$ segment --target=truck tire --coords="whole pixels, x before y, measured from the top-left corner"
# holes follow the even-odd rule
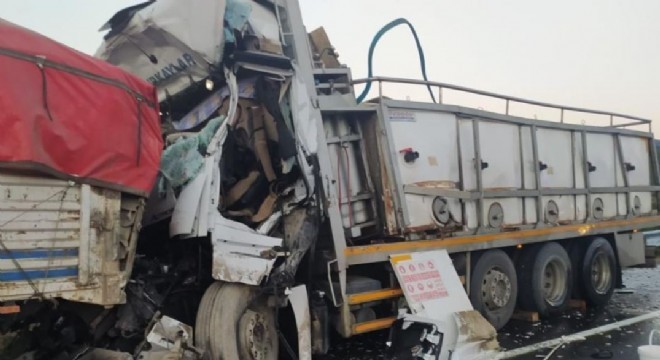
[[[613,248],[609,242],[603,238],[595,238],[589,245],[584,253],[580,268],[579,280],[582,290],[582,295],[589,305],[596,307],[604,306],[612,296],[615,285],[616,267],[616,260]]]
[[[544,317],[561,312],[566,308],[570,299],[573,282],[571,262],[566,250],[559,244],[554,242],[539,245],[530,246],[525,249],[518,260],[517,268],[519,284],[518,303],[523,310],[535,311]]]
[[[267,306],[265,297],[259,296],[259,292],[257,287],[234,283],[226,283],[219,290],[210,309],[210,325],[209,346],[211,358],[225,360],[278,360],[279,343],[274,310]]]
[[[501,250],[488,250],[479,257],[476,262],[471,274],[470,284],[470,299],[475,309],[479,311],[496,329],[501,329],[510,319],[515,308],[518,289],[518,283],[515,268],[513,263],[507,254]]]
[[[210,332],[210,316],[212,307],[216,296],[224,283],[222,282],[215,282],[209,286],[205,292],[201,300],[197,312],[194,335],[195,345],[204,351],[205,359],[211,359],[210,354],[210,344],[209,340]]]

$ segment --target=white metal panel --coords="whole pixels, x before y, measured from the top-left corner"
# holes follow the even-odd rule
[[[457,129],[452,121],[433,123],[429,121],[435,115],[428,111],[397,109],[394,117],[390,121],[395,150],[411,149],[420,153],[420,158],[413,163],[404,163],[402,154],[398,154],[397,166],[401,173],[404,184],[419,183],[426,181],[457,181],[456,176],[447,176],[447,172],[432,168],[424,158],[425,152],[442,148],[448,169],[460,160],[461,180],[456,188],[474,193],[477,188],[477,172],[474,125],[478,123],[481,160],[489,165],[481,172],[483,191],[537,189],[535,170],[541,162],[548,166],[539,175],[542,189],[582,189],[586,187],[585,177],[589,176],[590,188],[609,188],[622,187],[624,183],[623,172],[617,155],[617,136],[621,136],[624,161],[632,163],[628,158],[644,164],[629,172],[631,186],[643,186],[651,184],[648,150],[645,139],[630,136],[601,133],[586,133],[586,159],[596,170],[586,175],[582,132],[565,129],[552,129],[540,127],[536,130],[538,162],[534,158],[532,129],[530,125],[511,124],[476,118],[457,118]],[[593,193],[592,202],[587,203],[587,195],[555,195],[543,197],[541,207],[544,213],[549,200],[553,200],[559,207],[559,221],[564,223],[586,220],[587,214],[593,207],[593,200],[600,198],[603,202],[603,218],[610,218],[627,214],[625,194],[613,193]],[[544,215],[539,220],[536,213],[537,201],[536,196],[484,199],[482,223],[487,226],[488,209],[492,203],[499,202],[504,210],[504,226],[512,226],[545,222]],[[432,223],[433,219],[430,209],[433,196],[425,196],[405,194],[409,226],[420,226]],[[463,206],[461,222],[468,228],[475,229],[477,225],[477,200],[464,200],[454,204]],[[650,209],[649,199],[644,193],[640,196],[644,209]],[[454,207],[450,198],[450,209]]]
[[[592,204],[590,205],[593,209],[593,202],[598,198],[602,199],[603,205],[603,218],[610,218],[618,215],[616,195],[610,193],[608,194],[594,194],[592,197]]]
[[[218,65],[221,61],[224,45],[223,19],[225,11],[225,1],[217,0],[197,0],[191,1],[161,0],[140,10],[131,18],[126,26],[121,32],[105,41],[96,52],[96,56],[158,85],[158,98],[163,101],[168,94],[173,95],[190,86],[191,81],[202,81],[210,74],[210,65]],[[150,57],[144,54],[153,55],[157,61],[155,65]]]
[[[587,150],[588,160],[597,169],[589,174],[589,178],[591,187],[616,187],[615,169],[616,167],[615,156],[615,149],[613,136],[609,134],[605,134],[587,133]]]
[[[391,256],[390,261],[412,314],[421,317],[427,317],[437,321],[444,326],[440,330],[444,335],[440,359],[449,359],[456,345],[459,330],[454,319],[454,313],[472,310],[472,306],[446,250],[424,252]]]
[[[576,196],[575,197],[575,204],[576,220],[585,220],[587,216],[587,210],[589,205],[587,203],[587,196],[585,195],[578,195]]]
[[[298,358],[301,360],[312,360],[312,355],[311,322],[308,294],[306,286],[303,284],[292,288],[289,298],[294,314],[297,329],[298,341]]]
[[[529,197],[524,199],[525,223],[530,224],[534,224],[537,222],[536,205],[537,200],[538,199]]]
[[[282,244],[282,239],[259,234],[244,224],[223,218],[217,211],[214,215],[214,222],[211,234],[211,238],[213,249],[212,275],[214,279],[223,281],[244,283],[250,285],[258,285],[269,275],[276,258],[269,255],[273,250],[273,248]]]
[[[521,188],[521,175],[519,133],[518,126],[508,124],[479,121],[479,135],[481,146],[481,157],[482,161],[488,163],[488,167],[482,171],[482,182],[484,189],[516,189]]]
[[[406,118],[390,116],[390,123],[395,149],[398,153],[397,160],[403,184],[411,184],[426,181],[448,181],[459,182],[459,172],[457,152],[456,118],[454,114],[427,112],[429,111],[414,111]],[[419,153],[419,158],[411,163],[404,162],[404,154],[399,152],[407,147]],[[393,114],[403,110],[391,109]]]
[[[629,163],[636,168],[632,171],[628,171],[628,180],[630,186],[648,186],[651,182],[650,164],[649,162],[650,156],[648,139],[632,137],[630,136],[621,136],[620,138],[624,161]]]
[[[633,199],[634,201],[635,196],[639,197],[641,206],[640,210],[640,214],[648,214],[652,212],[653,193],[649,192],[632,192],[631,194],[631,207],[634,207],[634,203],[632,203]]]
[[[575,197],[572,195],[566,195],[562,196],[543,196],[544,213],[545,215],[545,208],[550,200],[556,203],[559,210],[559,214],[558,221],[571,221],[576,220]]]
[[[617,210],[617,214],[620,216],[624,216],[628,214],[627,204],[626,199],[627,194],[616,194]],[[632,204],[631,202],[631,206],[632,208]]]
[[[498,202],[502,207],[504,213],[503,222],[503,226],[512,226],[519,225],[523,223],[522,203],[522,198],[500,198],[496,199],[484,199],[484,211],[483,216],[482,223],[486,225],[488,224],[488,212],[489,208],[493,203]]]
[[[572,147],[571,132],[563,130],[538,128],[537,130],[538,160],[548,166],[540,172],[541,186],[545,188],[572,188],[573,184]]]
[[[405,196],[408,207],[410,224],[409,227],[417,227],[431,225],[441,225],[434,219],[432,208],[432,204],[435,197],[433,196],[410,194],[406,194]],[[458,198],[447,198],[447,205],[452,219],[459,223],[462,223],[462,206]]]
[[[464,222],[467,227],[471,229],[476,229],[478,225],[477,222],[478,218],[477,213],[476,201],[465,202],[465,216],[466,218]]]

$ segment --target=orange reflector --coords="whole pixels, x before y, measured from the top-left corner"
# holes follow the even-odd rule
[[[404,254],[400,255],[391,255],[390,258],[391,262],[395,264],[402,261],[407,261],[412,259],[411,255],[409,254]]]
[[[18,305],[8,305],[4,306],[0,306],[0,314],[2,315],[19,313],[20,311],[20,306]]]

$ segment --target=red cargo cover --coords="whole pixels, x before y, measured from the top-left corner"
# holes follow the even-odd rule
[[[155,89],[152,85],[106,62],[81,53],[39,34],[0,19],[0,119],[0,166],[35,169],[48,172],[57,176],[145,196],[149,194],[157,176],[162,148],[158,104]]]

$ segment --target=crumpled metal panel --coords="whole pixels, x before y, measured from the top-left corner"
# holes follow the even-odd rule
[[[190,86],[192,82],[203,81],[210,73],[210,66],[221,62],[224,47],[223,30],[223,21],[226,2],[219,0],[192,0],[188,1],[168,0],[160,0],[133,13],[117,13],[101,30],[111,29],[110,35],[94,55],[143,78],[157,86],[159,99],[164,100],[168,94],[174,95]],[[126,18],[126,25],[121,28],[122,18]]]
[[[217,213],[212,232],[213,258],[212,274],[214,279],[229,282],[237,282],[252,285],[259,285],[269,274],[276,259],[275,247],[282,245],[282,239],[259,234],[247,226],[224,218]]]

